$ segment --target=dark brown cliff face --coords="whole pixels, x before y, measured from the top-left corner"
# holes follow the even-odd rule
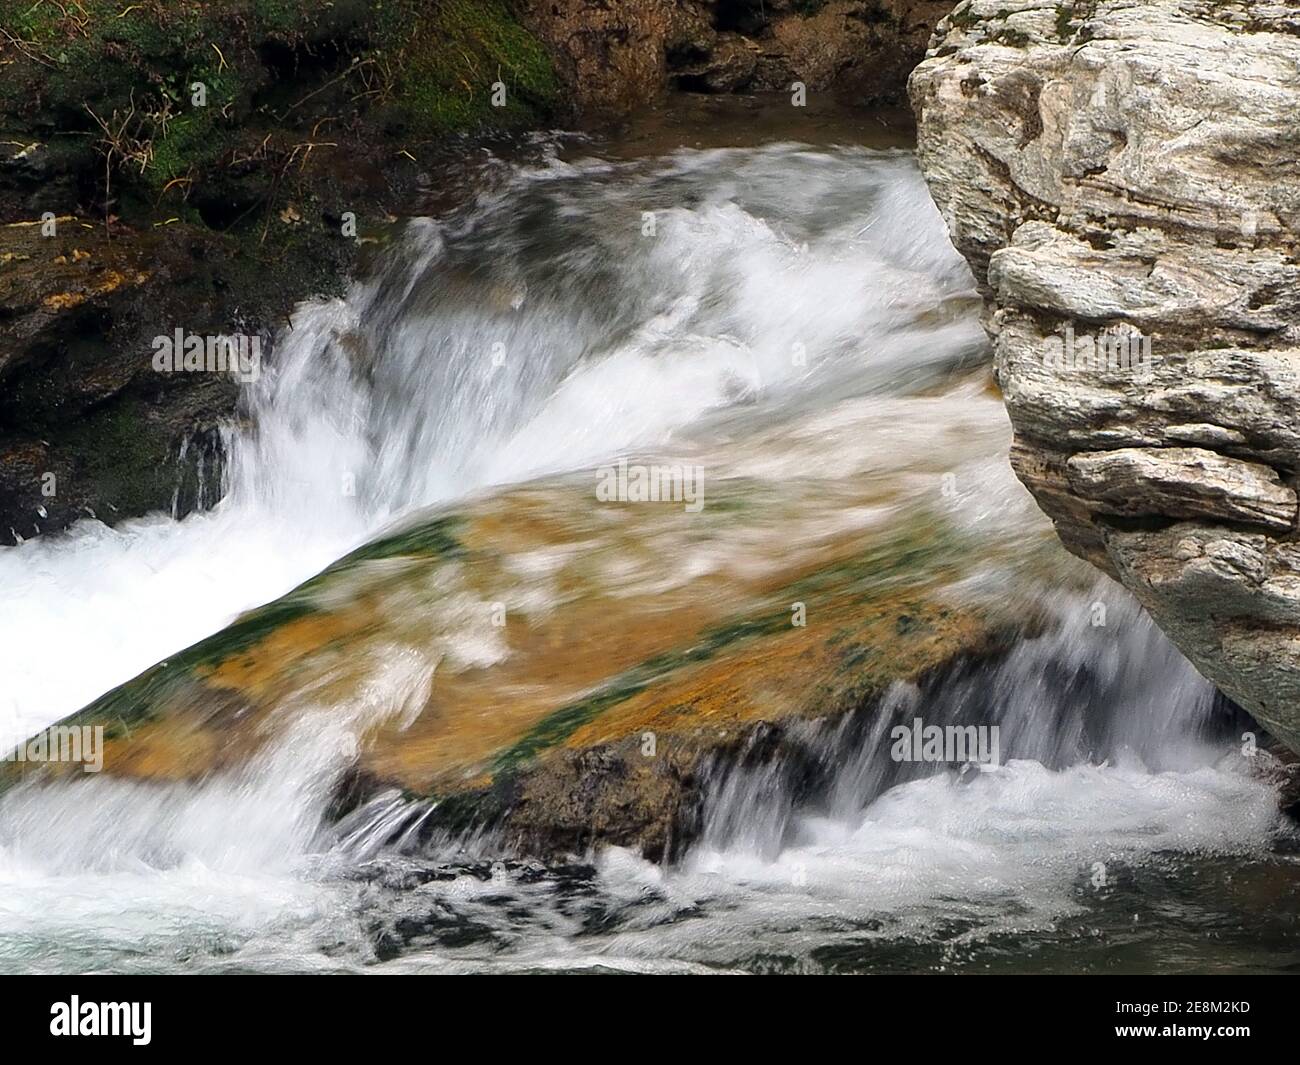
[[[696,0],[684,3],[667,0],[624,0],[615,4],[586,0],[520,0],[521,17],[548,46],[578,108],[588,115],[618,115],[653,102],[671,89],[711,93],[787,91],[796,80],[812,92],[829,90],[858,103],[901,100],[908,72],[921,60],[934,25],[952,7],[948,0]]]
[[[201,466],[211,470],[219,454],[219,417],[234,410],[239,388],[233,377],[205,374],[162,375],[147,373],[150,341],[166,321],[189,322],[219,332],[228,330],[222,276],[230,266],[231,251],[218,236],[188,227],[170,227],[147,233],[124,232],[109,240],[101,228],[83,228],[73,215],[55,220],[49,237],[39,224],[14,223],[0,229],[0,256],[6,260],[0,274],[0,517],[5,541],[64,526],[90,514],[106,521],[165,505],[175,493],[176,510],[183,512],[214,501],[216,478],[201,492],[197,478]],[[180,462],[181,445],[191,462]]]
[[[712,0],[706,2],[551,0],[373,4],[352,0],[317,10],[240,0],[149,0],[120,15],[119,5],[88,0],[72,13],[16,0],[0,0],[0,20],[11,33],[0,48],[0,544],[54,531],[90,514],[109,523],[160,508],[184,513],[220,497],[220,427],[237,415],[238,382],[228,374],[155,372],[152,341],[179,328],[198,336],[256,336],[265,356],[295,301],[337,291],[355,265],[358,239],[413,202],[417,190],[444,196],[454,182],[446,166],[466,137],[618,118],[678,91],[708,93],[789,92],[794,82],[859,103],[897,100],[948,0]],[[506,86],[505,106],[492,106],[492,84]],[[196,81],[211,99],[192,104]]]

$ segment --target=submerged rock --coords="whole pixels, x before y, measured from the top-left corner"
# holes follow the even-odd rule
[[[520,853],[576,853],[597,842],[633,846],[654,858],[678,853],[698,829],[698,804],[709,767],[781,748],[784,731],[797,723],[869,712],[896,684],[923,684],[947,670],[1004,653],[1039,622],[1036,612],[1005,594],[956,593],[954,586],[984,565],[1003,565],[938,512],[911,504],[887,524],[864,518],[881,504],[880,487],[866,480],[850,495],[804,500],[797,484],[777,490],[741,479],[714,482],[708,506],[695,513],[673,504],[595,504],[590,484],[564,479],[521,487],[448,513],[432,514],[355,552],[305,584],[101,698],[64,724],[104,726],[103,773],[159,786],[231,774],[318,773],[338,818],[385,794],[398,794],[421,816],[422,831],[457,835],[491,829]],[[75,787],[83,778],[79,765],[0,764],[0,779],[30,778]]]
[[[1293,748],[1300,750],[1300,572],[1296,544],[1296,480],[1300,462],[1300,274],[1296,226],[1300,213],[1300,16],[1279,3],[1154,0],[1144,4],[967,0],[939,25],[927,58],[910,79],[923,170],[955,243],[971,264],[987,301],[986,324],[996,343],[997,376],[1016,431],[1012,463],[1069,548],[1124,583],[1201,671]]]

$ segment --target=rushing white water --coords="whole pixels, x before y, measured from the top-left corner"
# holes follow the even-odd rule
[[[250,397],[252,428],[231,434],[228,493],[217,510],[178,522],[155,516],[110,530],[96,523],[0,552],[0,676],[0,746],[19,739],[302,580],[410,509],[539,475],[580,469],[629,449],[739,440],[741,473],[774,481],[860,475],[864,460],[847,437],[879,445],[870,461],[904,479],[962,468],[967,520],[1023,527],[1033,512],[1005,466],[1006,416],[949,376],[984,351],[967,275],[907,153],[788,145],[692,152],[632,163],[558,161],[513,171],[470,207],[443,221],[416,220],[385,254],[383,270],[341,299],[302,307]],[[989,775],[901,774],[879,752],[890,719],[809,730],[805,745],[822,781],[810,794],[789,778],[789,763],[715,768],[703,841],[672,869],[615,848],[578,872],[402,852],[393,832],[417,838],[409,806],[378,803],[353,820],[342,840],[325,825],[326,802],[355,749],[358,727],[408,710],[431,683],[431,660],[402,652],[377,662],[358,699],[234,773],[197,784],[144,785],[106,779],[0,797],[0,969],[306,969],[659,968],[824,966],[823,951],[938,940],[949,950],[1052,929],[1114,896],[1085,893],[1099,861],[1122,887],[1130,873],[1181,853],[1269,865],[1278,830],[1274,795],[1208,726],[1218,720],[1209,688],[1124,597],[1109,592],[1109,625],[1094,629],[1078,592],[1048,589],[1060,626],[1020,647],[994,670],[954,678],[941,691],[897,691],[890,708],[902,718],[922,708],[929,720],[999,724],[1007,765]]]
[[[254,428],[230,437],[229,493],[216,510],[178,523],[159,516],[108,527],[85,521],[70,534],[0,550],[0,676],[0,746],[10,745],[225,624],[238,612],[284,593],[412,506],[451,499],[487,485],[583,466],[635,445],[663,444],[708,413],[756,403],[791,406],[807,395],[906,387],[980,349],[983,336],[969,314],[919,324],[918,313],[970,293],[969,275],[950,246],[914,165],[906,153],[777,147],[687,152],[647,163],[560,162],[515,171],[470,209],[445,222],[412,221],[377,278],[356,286],[346,299],[302,307],[250,398]],[[646,211],[655,213],[655,236],[642,236]]]
[[[1091,624],[1088,600],[1065,593],[1054,600],[1060,625],[1000,661],[924,690],[902,687],[865,719],[809,725],[787,742],[785,757],[719,766],[708,786],[704,836],[680,864],[664,868],[621,848],[606,848],[578,884],[502,865],[419,883],[418,891],[393,895],[391,922],[408,948],[388,963],[395,969],[447,971],[604,968],[626,971],[819,968],[843,954],[848,968],[874,968],[896,948],[908,952],[905,968],[934,967],[1040,946],[1066,922],[1101,923],[1111,931],[1069,932],[1098,941],[1084,950],[1109,950],[1107,935],[1166,936],[1171,911],[1193,928],[1203,918],[1166,890],[1155,893],[1157,925],[1130,929],[1151,916],[1147,879],[1193,879],[1180,856],[1268,867],[1280,836],[1275,797],[1231,742],[1233,719],[1215,707],[1214,694],[1125,595],[1097,586],[1109,612],[1105,629]],[[890,728],[917,716],[933,723],[994,723],[1001,729],[1003,765],[989,773],[900,766],[888,757]],[[343,852],[387,870],[392,886],[411,884],[399,861],[395,872],[366,842],[395,836],[402,804],[379,802],[354,820]],[[395,846],[420,854],[413,823]],[[808,764],[823,783],[808,787]],[[466,943],[466,924],[478,932]]]
[[[617,847],[597,854],[593,869],[553,870],[490,861],[492,840],[479,841],[480,864],[421,846],[407,806],[377,802],[336,836],[322,822],[326,799],[356,747],[351,725],[421,701],[430,678],[417,659],[391,658],[352,706],[336,707],[333,729],[290,737],[235,774],[192,785],[147,786],[103,778],[66,789],[7,796],[0,804],[0,969],[348,970],[447,971],[606,968],[628,971],[821,967],[846,951],[849,967],[872,967],[901,949],[913,965],[941,968],[1054,937],[1064,921],[1159,938],[1187,901],[1172,897],[1165,880],[1198,881],[1185,864],[1231,860],[1239,876],[1270,867],[1278,834],[1275,796],[1219,733],[1210,690],[1120,594],[1110,594],[1108,627],[1094,628],[1075,596],[1057,599],[1061,626],[1020,646],[1009,658],[924,692],[900,688],[882,711],[861,722],[805,726],[802,763],[819,763],[821,786],[797,788],[790,759],[719,767],[708,787],[704,838],[677,867],[663,868]],[[921,766],[904,773],[883,754],[890,725],[917,714],[932,722],[994,722],[1003,729],[1003,767],[968,775]],[[1264,921],[1247,902],[1235,921]],[[1192,929],[1205,919],[1194,909],[1183,918]],[[1092,950],[1110,949],[1099,931]]]

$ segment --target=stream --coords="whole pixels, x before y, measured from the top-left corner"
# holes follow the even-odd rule
[[[943,564],[958,575],[943,594],[1020,604],[1048,620],[1001,658],[954,675],[940,691],[898,684],[875,720],[805,722],[800,741],[824,783],[810,793],[781,762],[712,766],[699,836],[675,862],[652,863],[628,848],[603,847],[552,865],[521,859],[494,838],[416,838],[412,807],[382,795],[335,825],[326,807],[361,733],[458,659],[485,668],[505,652],[467,631],[440,659],[378,674],[362,699],[283,724],[296,741],[274,745],[236,772],[160,785],[104,777],[0,794],[0,972],[216,972],[822,972],[1295,971],[1300,962],[1300,853],[1273,791],[1240,750],[1251,723],[1224,703],[1122,591],[1067,554],[1006,463],[1011,431],[992,382],[977,295],[898,126],[866,116],[821,111],[805,122],[761,111],[727,119],[695,113],[608,139],[553,133],[476,162],[474,198],[439,215],[415,215],[388,232],[346,297],[301,305],[262,377],[247,388],[248,419],[229,428],[223,501],[179,522],[162,513],[109,528],[96,522],[0,551],[0,747],[7,749],[430,507],[489,502],[519,485],[573,484],[599,464],[651,453],[706,468],[705,511],[740,484],[784,516],[733,536],[709,526],[686,537],[636,518],[662,569],[605,575],[612,594],[636,599],[667,583],[703,597],[711,576],[764,573],[846,536],[936,521],[961,533]],[[887,725],[913,720],[999,726],[1001,763],[986,773],[931,766],[898,771]],[[543,550],[516,553],[520,585],[536,598],[557,594],[538,574],[559,563]],[[591,502],[565,517],[591,551],[609,533]]]

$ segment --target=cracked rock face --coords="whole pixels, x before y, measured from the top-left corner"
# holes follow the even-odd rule
[[[1293,748],[1300,751],[1300,541],[1297,537],[1297,478],[1300,466],[1300,11],[1296,6],[1265,2],[966,0],[941,22],[910,84],[922,167],[955,243],[969,261],[986,298],[986,325],[995,342],[997,374],[1016,432],[1012,463],[1070,549],[1124,583],[1201,671]]]

